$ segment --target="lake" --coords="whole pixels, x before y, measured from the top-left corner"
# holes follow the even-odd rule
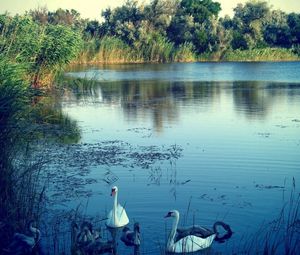
[[[68,208],[76,208],[79,203],[86,204],[85,213],[90,216],[103,215],[112,208],[111,187],[116,184],[119,189],[119,202],[125,206],[130,222],[130,229],[136,221],[140,223],[142,236],[141,251],[146,254],[159,254],[164,246],[172,221],[164,218],[169,210],[176,209],[181,213],[180,225],[199,224],[210,228],[216,220],[221,220],[230,225],[234,233],[232,237],[224,243],[213,242],[212,251],[230,253],[242,244],[248,235],[253,235],[264,225],[276,218],[289,197],[294,177],[296,193],[299,194],[300,166],[300,62],[250,63],[196,63],[112,65],[75,67],[66,73],[66,77],[92,79],[92,85],[86,89],[66,90],[61,99],[62,112],[76,122],[82,133],[78,146],[86,152],[77,156],[87,159],[84,166],[83,185],[88,194],[79,195],[67,202]],[[132,249],[118,243],[118,254],[132,254]],[[97,161],[93,156],[101,153],[107,153],[108,162]],[[108,146],[108,150],[103,152],[103,148]]]

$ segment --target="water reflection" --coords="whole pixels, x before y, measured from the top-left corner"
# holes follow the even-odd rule
[[[292,84],[250,81],[246,82],[237,81],[233,82],[207,82],[153,81],[127,80],[123,81],[105,82],[88,81],[81,79],[77,79],[68,77],[69,83],[76,86],[66,93],[63,99],[69,101],[74,100],[78,103],[83,102],[101,103],[112,106],[120,106],[127,121],[136,121],[140,119],[151,119],[155,130],[158,133],[162,132],[164,124],[169,123],[169,124],[178,123],[183,116],[184,112],[181,108],[191,106],[202,111],[209,111],[219,104],[226,95],[228,103],[232,97],[232,106],[233,110],[249,119],[266,119],[275,102],[283,100],[297,100],[300,95],[300,84]],[[77,85],[82,82],[80,86]]]
[[[261,84],[258,82],[243,82],[245,83],[237,82],[232,83],[233,98],[236,111],[243,113],[246,117],[251,118],[264,118],[266,115],[271,103],[271,98],[267,94],[263,88],[261,90]]]

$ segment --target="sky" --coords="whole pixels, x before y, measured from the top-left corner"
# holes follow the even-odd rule
[[[0,0],[0,13],[8,12],[13,15],[17,13],[22,14],[26,11],[40,7],[47,7],[51,12],[59,8],[66,9],[74,9],[78,11],[83,18],[96,19],[101,20],[101,11],[108,7],[114,7],[122,5],[126,0]],[[293,12],[300,13],[300,0],[266,0],[273,9],[280,9],[288,13]],[[226,14],[232,16],[233,12],[233,8],[237,6],[237,3],[243,3],[248,0],[214,0],[221,3],[222,10],[219,16],[223,16]],[[140,3],[146,3],[150,2],[150,0],[139,0]]]

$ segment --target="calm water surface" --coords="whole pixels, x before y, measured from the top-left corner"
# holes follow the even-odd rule
[[[217,220],[223,220],[232,226],[234,236],[224,244],[213,243],[212,250],[227,253],[238,246],[242,237],[256,232],[263,223],[273,220],[279,213],[289,192],[293,176],[299,185],[300,176],[300,62],[289,63],[203,63],[181,64],[131,65],[112,65],[96,67],[79,67],[66,74],[67,76],[96,79],[100,82],[87,92],[66,92],[63,98],[63,112],[78,122],[82,132],[81,143],[94,143],[117,140],[126,142],[134,146],[159,146],[165,148],[175,145],[182,149],[182,156],[176,160],[153,163],[150,167],[92,166],[87,177],[99,179],[98,183],[85,185],[94,192],[89,199],[86,213],[90,215],[105,214],[112,206],[112,200],[109,195],[111,186],[116,184],[119,188],[119,200],[126,208],[131,228],[135,221],[140,222],[142,234],[142,251],[148,254],[159,254],[159,244],[163,247],[171,222],[162,218],[171,209],[178,209],[181,214],[181,225],[195,223],[210,227]],[[102,181],[104,174],[108,171],[115,176],[116,181],[109,185]],[[132,254],[132,250],[119,244],[118,249],[120,254]],[[86,202],[87,198],[81,198],[72,202],[70,207],[75,206],[80,202]]]

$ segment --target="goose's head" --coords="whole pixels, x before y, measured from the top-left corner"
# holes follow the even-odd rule
[[[113,186],[111,190],[111,196],[115,196],[118,191],[118,190],[117,186]]]
[[[172,210],[168,212],[166,216],[165,214],[165,218],[172,217],[178,218],[179,216],[179,212],[176,210]]]

